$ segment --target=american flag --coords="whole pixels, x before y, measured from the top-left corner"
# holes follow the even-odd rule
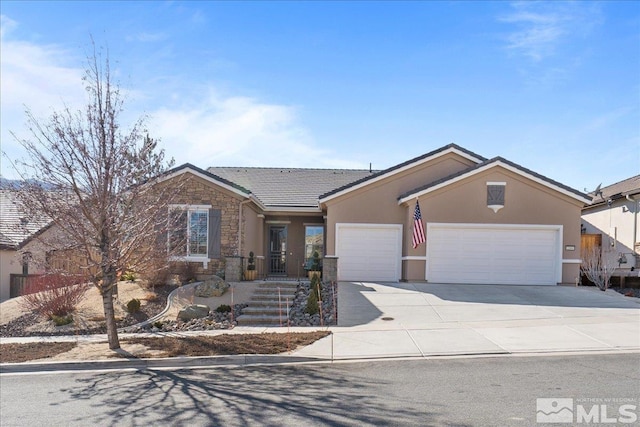
[[[414,214],[413,238],[412,241],[414,250],[422,243],[424,243],[426,239],[425,236],[424,228],[422,220],[421,213],[418,200],[416,203]]]

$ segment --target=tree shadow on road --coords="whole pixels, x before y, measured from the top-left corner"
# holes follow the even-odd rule
[[[350,374],[348,369],[327,369],[320,365],[299,365],[293,366],[251,367],[234,368],[230,367],[177,371],[145,370],[133,372],[106,373],[91,377],[78,379],[74,388],[62,390],[70,401],[90,400],[92,423],[98,425],[214,425],[236,426],[259,425],[263,426],[302,425],[430,425],[429,420],[439,419],[440,414],[410,409],[394,400],[391,385]]]

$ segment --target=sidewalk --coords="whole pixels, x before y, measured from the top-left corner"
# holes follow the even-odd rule
[[[304,361],[475,355],[606,351],[611,352],[640,352],[640,299],[623,296],[614,291],[602,292],[594,288],[479,285],[445,285],[421,283],[339,283],[339,326],[321,328],[237,327],[231,330],[175,333],[169,335],[207,335],[276,332],[281,333],[328,329],[331,335],[311,345],[281,356],[225,356],[206,358],[192,358],[102,361],[100,366],[119,367],[183,366],[213,364],[289,363]],[[1,372],[36,370],[45,368],[76,369],[87,361],[76,361],[69,365],[59,362],[1,365]],[[2,338],[0,343],[46,341],[76,341],[80,343],[106,342],[106,337],[98,336]],[[84,366],[94,369],[96,361]],[[122,339],[133,334],[121,334]]]

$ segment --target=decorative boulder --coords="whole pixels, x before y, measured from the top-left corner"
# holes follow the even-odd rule
[[[214,297],[218,297],[223,295],[229,287],[229,284],[219,277],[214,275],[213,277],[204,281],[196,286],[195,291],[195,296],[205,298]]]
[[[178,320],[187,321],[194,319],[205,318],[210,313],[210,308],[205,305],[196,304],[187,306],[178,312]]]

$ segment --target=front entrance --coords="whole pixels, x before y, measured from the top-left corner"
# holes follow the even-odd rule
[[[284,225],[272,225],[269,229],[269,269],[268,273],[271,275],[278,275],[287,276],[287,268],[286,264],[287,260],[287,227]]]

